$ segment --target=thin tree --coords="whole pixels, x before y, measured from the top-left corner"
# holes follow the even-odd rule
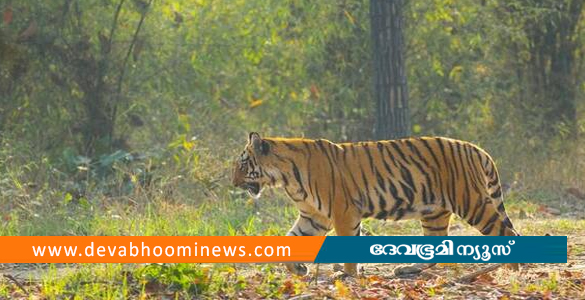
[[[403,18],[402,12],[404,4],[403,0],[370,0],[370,15],[373,53],[374,81],[374,95],[376,103],[376,122],[374,130],[374,134],[377,139],[394,139],[408,136],[410,132],[410,119],[408,103],[408,93],[404,59]]]

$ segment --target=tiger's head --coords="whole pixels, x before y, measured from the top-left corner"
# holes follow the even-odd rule
[[[267,141],[262,139],[259,134],[255,132],[251,132],[249,135],[248,141],[243,151],[234,163],[232,182],[234,186],[247,190],[250,195],[255,198],[259,197],[263,188],[270,183],[270,180],[263,169],[263,161],[269,159],[270,145]]]

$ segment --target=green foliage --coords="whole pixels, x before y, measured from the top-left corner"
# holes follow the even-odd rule
[[[94,230],[95,215],[113,205],[143,213],[166,203],[226,208],[228,201],[247,206],[244,196],[228,187],[232,157],[242,148],[248,131],[257,130],[269,135],[324,137],[333,140],[371,139],[373,109],[368,0],[326,1],[289,0],[270,3],[259,1],[136,1],[74,1],[38,3],[26,0],[2,4],[3,19],[0,28],[0,208],[20,223],[4,229],[8,232],[39,233],[41,221],[56,231],[83,233]],[[442,135],[473,141],[487,149],[497,161],[505,183],[521,183],[528,193],[544,195],[551,200],[568,187],[582,188],[585,167],[581,142],[573,133],[583,126],[583,37],[581,29],[585,18],[570,18],[569,13],[578,11],[577,1],[563,0],[566,5],[554,6],[555,1],[436,1],[408,2],[406,9],[407,66],[413,130],[416,135]],[[566,80],[576,109],[576,123],[549,117],[550,111],[558,111],[553,93],[544,95],[527,73],[543,73],[544,78],[553,78],[554,49],[562,52],[560,39],[570,37],[572,79]],[[229,223],[204,227],[198,233],[252,234],[258,230],[273,233],[280,229],[259,227],[255,216],[242,216],[255,210],[226,213],[233,218]],[[554,47],[540,41],[533,30],[556,40]],[[565,23],[577,29],[559,34]],[[147,227],[142,232],[151,233],[156,230]]]
[[[145,286],[158,286],[162,285],[166,289],[171,292],[184,291],[188,293],[188,295],[199,295],[205,292],[209,287],[212,273],[210,273],[208,268],[204,268],[194,267],[188,264],[148,264],[140,269],[134,274],[142,281]]]

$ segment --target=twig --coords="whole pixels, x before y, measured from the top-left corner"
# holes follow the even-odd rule
[[[501,263],[497,263],[499,264],[494,264],[467,275],[460,277],[460,278],[456,280],[461,283],[467,283],[471,282],[476,278],[481,275],[491,272],[499,268],[505,264]]]
[[[28,296],[30,295],[29,293],[21,283],[15,278],[12,275],[8,274],[3,274],[3,278],[4,277],[11,281],[19,288]]]
[[[319,270],[320,265],[319,262],[316,266],[315,274],[314,279],[312,282],[315,284],[319,283],[318,282]]]
[[[121,9],[125,1],[126,0],[121,0],[118,4],[116,8],[116,10],[112,24],[110,31],[108,42],[108,48],[109,46],[108,53],[110,49],[111,51],[111,47],[114,36],[117,26],[119,15],[121,11]]]
[[[117,111],[117,107],[119,100],[126,70],[129,58],[134,48],[138,38],[138,36],[142,27],[147,14],[154,0],[150,0],[147,4],[146,7],[142,13],[141,17],[132,38],[131,43],[128,48],[126,55],[123,61],[120,73],[117,84],[115,99],[111,113],[112,133],[111,135],[113,136],[113,129],[115,122]]]
[[[464,276],[460,277],[453,282],[448,282],[441,285],[441,287],[450,286],[454,285],[456,283],[469,283],[479,276],[493,271],[499,268],[505,264],[503,263],[496,263],[498,264],[493,264],[489,266],[469,274]]]

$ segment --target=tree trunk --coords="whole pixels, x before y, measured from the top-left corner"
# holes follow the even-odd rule
[[[518,14],[528,11],[541,11],[537,19],[522,23],[523,29],[528,40],[527,44],[530,60],[526,67],[520,66],[520,73],[525,74],[527,95],[519,105],[522,110],[526,110],[526,106],[530,109],[527,113],[528,117],[542,119],[541,125],[534,128],[535,133],[549,137],[557,137],[560,131],[574,136],[578,133],[576,101],[577,91],[580,84],[577,74],[579,69],[575,62],[578,57],[578,47],[576,35],[583,11],[583,0],[568,0],[557,2],[540,2],[526,1],[520,2],[523,6],[519,9],[512,6],[509,11]],[[514,51],[518,51],[519,47],[515,47]]]
[[[376,103],[376,122],[374,130],[374,134],[377,139],[394,139],[408,136],[410,132],[410,118],[408,104],[408,93],[404,59],[403,20],[402,14],[403,0],[370,0],[370,12],[372,39],[374,75],[374,95]]]

